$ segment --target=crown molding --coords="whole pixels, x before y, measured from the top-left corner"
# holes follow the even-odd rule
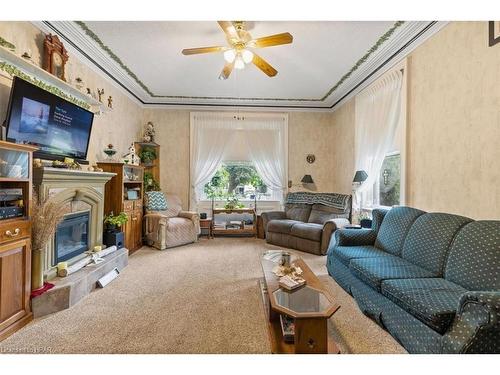
[[[334,110],[354,96],[360,91],[401,60],[422,43],[445,26],[447,22],[432,22],[416,21],[396,22],[393,27],[378,39],[376,44],[362,57],[355,64],[322,98],[307,99],[293,98],[255,98],[179,97],[174,94],[167,96],[161,96],[153,94],[125,65],[110,49],[105,47],[98,37],[83,28],[81,24],[71,21],[41,21],[32,23],[45,32],[59,35],[66,43],[68,49],[96,72],[105,77],[128,96],[145,108],[164,108],[190,110],[225,109],[230,109],[278,111],[329,111]]]

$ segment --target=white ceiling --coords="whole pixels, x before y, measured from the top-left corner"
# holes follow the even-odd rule
[[[253,38],[290,31],[294,39],[292,44],[259,49],[258,53],[278,70],[278,76],[270,78],[250,63],[244,70],[234,70],[229,79],[224,81],[217,79],[224,64],[222,53],[183,56],[180,51],[185,48],[219,45],[226,45],[225,36],[216,21],[193,22],[187,21],[165,22],[128,22],[114,21],[64,22],[44,22],[39,24],[44,31],[58,34],[75,49],[117,82],[131,95],[145,105],[184,106],[236,106],[288,108],[330,109],[381,73],[442,26],[431,22],[405,22],[400,25],[393,22],[267,22],[255,21],[247,24]]]

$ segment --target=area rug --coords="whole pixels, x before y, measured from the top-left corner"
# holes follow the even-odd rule
[[[35,320],[17,333],[0,343],[0,353],[270,353],[270,347],[260,293],[256,281],[262,277],[259,258],[264,250],[278,248],[267,244],[263,240],[248,238],[217,238],[212,240],[202,239],[199,243],[162,251],[145,247],[130,256],[129,264],[113,282],[103,289],[98,289],[72,308]],[[404,349],[386,332],[360,312],[355,302],[327,274],[325,264],[326,258],[305,253],[295,252],[304,259],[316,274],[325,281],[333,294],[342,307],[332,318],[329,325],[330,333],[338,343],[343,353],[405,353]]]

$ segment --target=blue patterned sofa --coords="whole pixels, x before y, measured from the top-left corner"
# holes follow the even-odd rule
[[[474,221],[465,217],[442,213],[429,213],[409,207],[396,207],[388,211],[373,210],[373,224],[371,229],[342,229],[336,231],[328,249],[327,266],[329,273],[341,287],[353,296],[361,310],[383,327],[411,353],[500,353],[500,221]]]

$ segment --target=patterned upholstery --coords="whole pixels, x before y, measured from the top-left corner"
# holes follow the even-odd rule
[[[387,257],[391,255],[387,253],[372,246],[336,246],[332,251],[332,255],[343,263],[347,266],[349,266],[349,262],[353,259],[364,258]]]
[[[385,216],[379,230],[375,244],[376,247],[395,255],[400,255],[402,251],[405,238],[410,228],[416,219],[425,212],[420,210],[408,207],[393,207]]]
[[[460,216],[442,213],[428,213],[420,216],[416,219],[409,232],[404,243],[402,257],[417,265],[433,272],[438,276],[442,276],[445,259],[452,241],[460,228],[473,220]]]
[[[287,204],[285,210],[286,218],[292,220],[304,222],[307,222],[310,215],[311,209],[311,205],[305,204]]]
[[[443,338],[443,353],[500,353],[500,292],[468,292],[462,296],[459,309],[453,325],[449,332]]]
[[[454,215],[440,214],[426,214],[421,211],[405,207],[397,207],[388,212],[373,210],[372,230],[337,230],[328,250],[327,265],[328,273],[347,291],[354,297],[360,309],[383,327],[411,353],[500,353],[500,221],[482,221],[472,222],[466,218]],[[396,257],[392,252],[402,255]],[[379,284],[381,293],[376,289]]]
[[[320,242],[323,230],[323,224],[307,223],[298,223],[292,226],[291,235],[297,237],[307,239],[314,241]]]
[[[292,220],[272,220],[268,223],[268,228],[266,229],[270,232],[279,233],[290,234],[293,226],[296,224],[302,223],[300,221]]]
[[[334,242],[339,246],[373,246],[376,238],[377,234],[373,229],[342,229],[336,231],[335,234],[336,241]]]
[[[167,201],[163,192],[159,191],[150,191],[145,193],[145,205],[147,210],[153,211],[157,211],[166,210],[167,208]]]
[[[383,280],[398,279],[423,278],[433,277],[436,276],[432,272],[411,263],[401,258],[393,256],[385,256],[383,257],[375,258],[355,259],[351,260],[349,267],[352,273],[371,287],[377,291],[381,291],[381,284]]]
[[[382,282],[382,294],[423,322],[441,334],[445,333],[452,322],[456,312],[461,296],[467,291],[458,285],[441,278],[419,278],[417,279],[410,279],[388,280]]]
[[[458,284],[469,290],[492,291],[500,291],[500,221],[476,221],[465,225],[457,235],[453,243],[449,253],[445,269],[445,278]]]

